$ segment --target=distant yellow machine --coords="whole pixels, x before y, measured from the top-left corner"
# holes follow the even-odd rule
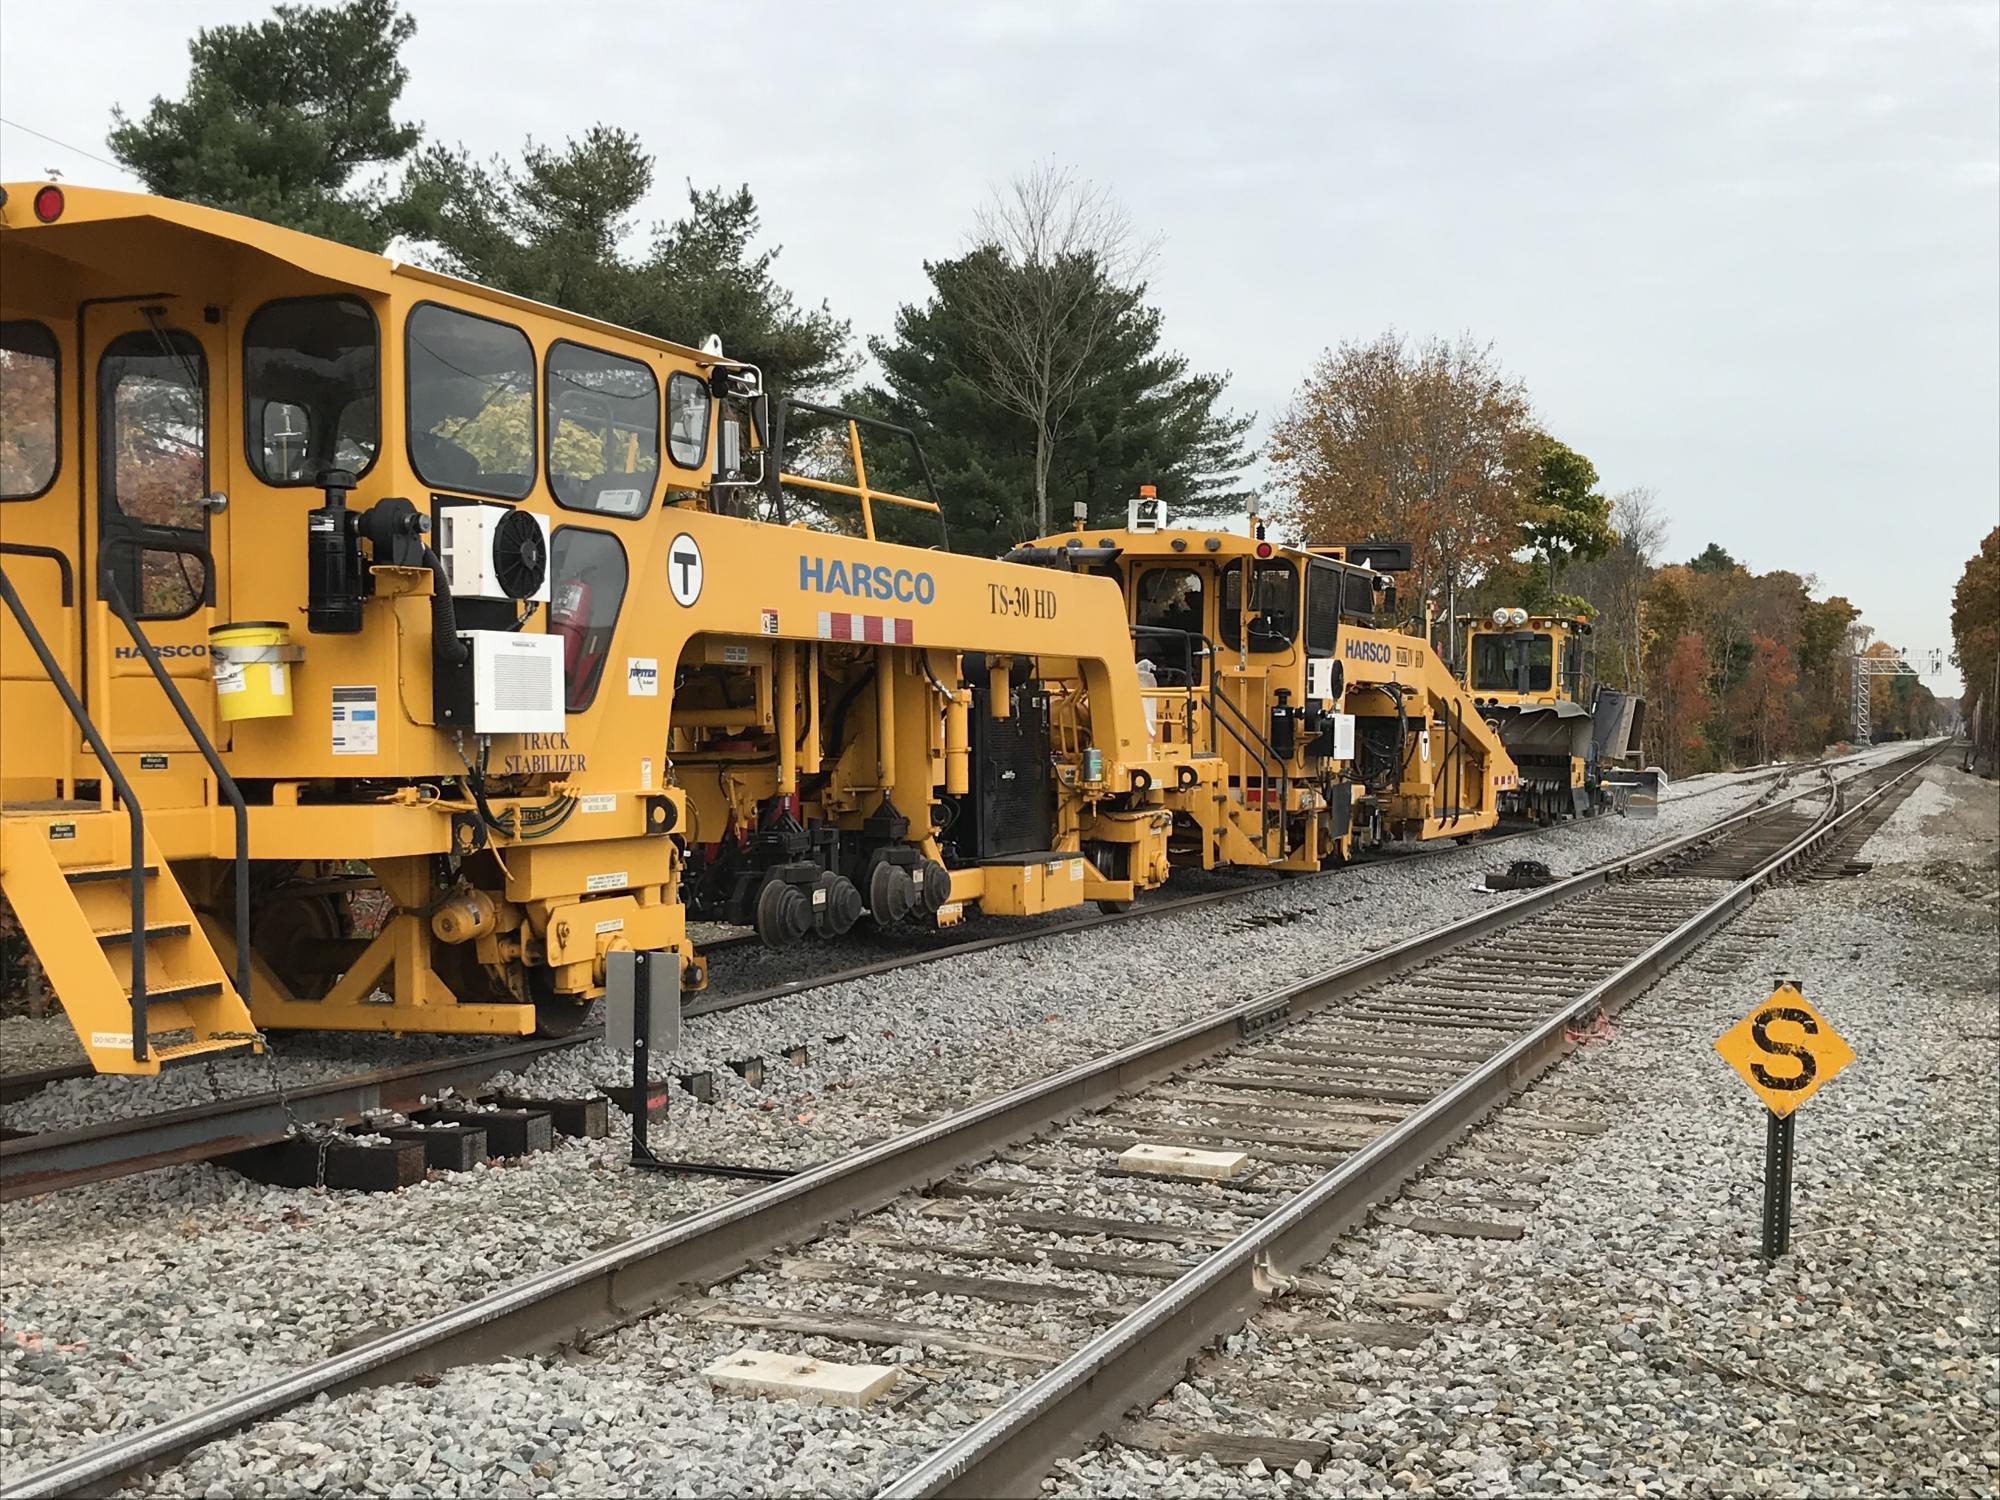
[[[1478,710],[1499,734],[1518,767],[1519,781],[1504,800],[1505,811],[1544,820],[1614,811],[1652,815],[1658,800],[1658,773],[1638,766],[1645,705],[1641,697],[1596,682],[1593,627],[1585,616],[1532,615],[1520,607],[1500,607],[1489,618],[1459,617],[1465,630],[1464,683]]]
[[[770,400],[751,366],[272,226],[159,198],[51,184],[7,186],[0,218],[0,885],[96,1068],[146,1074],[174,1057],[254,1044],[267,1027],[522,1033],[575,1027],[617,950],[675,951],[687,986],[706,978],[688,915],[739,921],[779,944],[875,925],[1127,903],[1182,864],[1318,868],[1378,839],[1458,836],[1490,827],[1515,771],[1498,739],[1424,643],[1372,624],[1390,579],[1350,551],[1283,549],[1258,537],[1172,528],[1147,496],[1122,530],[1044,538],[1005,562],[882,539],[877,517],[936,523],[938,501],[871,489],[861,446],[867,419]],[[802,410],[847,438],[843,477],[780,475],[765,460]],[[809,496],[824,526],[790,524],[786,497]]]

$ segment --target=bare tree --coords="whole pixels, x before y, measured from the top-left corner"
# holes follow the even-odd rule
[[[1086,385],[1093,357],[1140,295],[1143,275],[1155,248],[1136,239],[1128,214],[1108,190],[1077,178],[1072,170],[1049,161],[1014,179],[980,211],[959,282],[972,335],[973,368],[960,371],[996,403],[1024,419],[1034,434],[1033,482],[1039,531],[1050,531],[1048,485],[1055,450],[1072,407]]]
[[[1667,523],[1654,490],[1641,487],[1624,491],[1613,497],[1610,524],[1618,539],[1604,557],[1574,565],[1569,580],[1598,610],[1596,628],[1600,639],[1599,669],[1602,676],[1631,691],[1643,692],[1642,674],[1646,645],[1641,622],[1641,603],[1666,539]],[[1616,666],[1616,679],[1608,668]]]

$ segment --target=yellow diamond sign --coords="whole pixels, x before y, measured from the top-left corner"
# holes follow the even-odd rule
[[[1857,1059],[1853,1050],[1792,984],[1783,983],[1764,1001],[1717,1039],[1714,1047],[1776,1116],[1787,1116],[1831,1078]]]

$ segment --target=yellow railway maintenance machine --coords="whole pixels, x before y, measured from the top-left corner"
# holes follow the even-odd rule
[[[1637,696],[1595,682],[1593,627],[1584,616],[1536,616],[1519,607],[1500,607],[1488,618],[1460,616],[1465,632],[1465,681],[1480,714],[1496,728],[1519,767],[1520,783],[1504,797],[1504,810],[1542,820],[1612,811],[1653,817],[1658,809],[1658,773],[1638,766],[1645,701]]]
[[[1227,864],[1305,871],[1342,863],[1357,846],[1477,834],[1497,822],[1499,794],[1514,785],[1515,767],[1492,729],[1425,641],[1377,624],[1393,608],[1393,574],[1410,564],[1407,545],[1295,548],[1270,542],[1255,519],[1248,534],[1170,527],[1164,503],[1148,485],[1131,504],[1124,530],[1086,529],[1040,539],[1009,555],[1054,573],[1099,573],[1119,583],[1147,696],[1147,731],[1160,751],[1186,757],[1162,800],[1172,819],[1171,860],[1204,868]],[[1105,839],[1088,845],[1109,878],[1129,874],[1124,844]],[[1072,684],[1055,684],[1057,737],[1064,737],[1078,696]]]
[[[949,922],[971,902],[1003,915],[1130,897],[1165,876],[1174,818],[1164,798],[1226,785],[1214,763],[1153,728],[1174,695],[1143,691],[1117,586],[876,540],[873,503],[937,508],[869,491],[852,422],[853,482],[799,481],[858,514],[840,535],[752,520],[767,414],[756,369],[390,260],[218,211],[120,192],[34,183],[6,187],[0,225],[0,886],[96,1068],[150,1074],[171,1057],[253,1044],[259,1027],[521,1034],[576,1025],[614,949],[676,950],[690,985],[705,977],[684,925],[689,903],[786,941],[871,920]]]

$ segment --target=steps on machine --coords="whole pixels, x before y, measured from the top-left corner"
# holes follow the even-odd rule
[[[138,1057],[133,1046],[133,926],[131,902],[130,824],[122,810],[0,806],[0,883],[82,1045],[98,1072],[153,1074],[168,1060],[244,1047],[256,1033],[248,1009],[148,831],[140,872],[143,901],[145,1046]]]

